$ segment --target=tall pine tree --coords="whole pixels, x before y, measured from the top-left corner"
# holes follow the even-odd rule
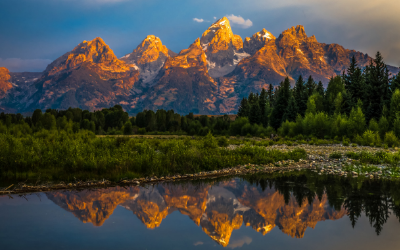
[[[395,75],[392,80],[391,87],[391,92],[394,93],[395,91],[395,89],[400,89],[400,73],[398,73],[396,77]]]
[[[289,78],[286,78],[284,82],[281,83],[279,88],[277,91],[275,105],[271,114],[270,121],[271,126],[277,129],[281,126],[282,122],[283,115],[284,115],[288,105],[288,102],[290,98],[290,82]]]
[[[307,99],[311,96],[316,88],[316,84],[314,80],[311,75],[310,75],[305,85],[307,97]]]
[[[298,109],[298,113],[304,116],[305,112],[305,111],[307,108],[307,97],[306,89],[304,83],[303,77],[300,75],[298,79],[295,84],[295,86],[293,90],[293,95],[297,105]]]
[[[238,114],[237,112],[238,117],[248,117],[250,113],[250,106],[248,102],[247,98],[244,97],[242,100],[238,109]]]
[[[290,96],[289,100],[288,105],[282,118],[282,121],[285,122],[286,120],[292,122],[294,122],[296,119],[298,111],[298,107],[297,106],[296,101],[293,95],[290,95]]]
[[[271,108],[272,107],[274,102],[274,88],[272,84],[269,84],[268,93],[267,92],[268,97],[268,101]]]
[[[316,88],[316,92],[323,97],[324,97],[324,89],[322,81],[319,81],[317,86]]]
[[[351,107],[357,106],[356,105],[358,101],[359,100],[363,100],[361,101],[365,102],[365,91],[366,89],[362,70],[358,67],[357,62],[354,56],[353,55],[349,68],[347,69],[347,73],[344,77],[345,83],[345,87],[348,93],[351,97],[351,104],[350,102]]]
[[[383,106],[389,107],[390,101],[390,91],[389,72],[386,65],[383,61],[383,59],[380,53],[381,52],[377,52],[376,57],[370,64],[367,68],[365,77],[368,88],[368,95],[367,93],[369,103],[366,114],[367,120],[368,121],[374,118],[377,120],[381,117]]]
[[[262,120],[261,111],[261,109],[258,102],[255,102],[251,104],[249,119],[250,123],[253,124],[261,124]]]
[[[260,119],[263,126],[267,126],[266,121],[268,121],[269,120],[265,117],[267,114],[267,110],[268,95],[267,91],[263,88],[260,94],[259,99],[259,105],[261,113],[261,119]]]

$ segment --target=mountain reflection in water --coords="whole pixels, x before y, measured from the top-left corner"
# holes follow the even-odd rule
[[[130,211],[140,219],[147,228],[152,229],[161,226],[163,220],[174,211],[178,211],[182,214],[186,215],[210,237],[223,246],[228,246],[233,230],[239,229],[243,225],[251,228],[264,235],[269,233],[273,228],[277,227],[284,233],[292,237],[299,238],[303,237],[308,227],[315,228],[318,222],[328,220],[336,220],[345,216],[348,212],[344,206],[335,209],[329,204],[327,192],[312,199],[304,196],[299,203],[299,198],[293,193],[285,194],[271,187],[263,188],[259,185],[252,185],[246,182],[233,179],[229,181],[223,181],[213,185],[205,183],[196,184],[186,183],[177,184],[173,183],[162,184],[149,187],[116,187],[93,190],[52,192],[46,193],[47,198],[67,211],[72,213],[82,222],[100,226],[110,217],[118,205]]]

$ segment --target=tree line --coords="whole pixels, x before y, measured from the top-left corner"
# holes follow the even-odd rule
[[[379,51],[375,59],[371,61],[369,65],[363,69],[358,66],[356,59],[352,58],[350,66],[342,75],[331,78],[325,90],[321,82],[317,84],[311,76],[305,81],[300,75],[292,88],[288,77],[276,88],[270,86],[268,90],[262,90],[260,94],[251,93],[248,97],[242,99],[238,112],[238,116],[247,118],[251,124],[261,124],[265,127],[270,127],[270,132],[274,129],[283,136],[302,138],[307,137],[349,139],[360,143],[379,144],[384,140],[391,144],[397,143],[397,138],[400,138],[400,74],[392,77]]]

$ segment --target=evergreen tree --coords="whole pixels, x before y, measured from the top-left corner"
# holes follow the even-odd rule
[[[271,112],[271,108],[268,102],[267,102],[265,110],[263,115],[262,116],[262,121],[261,121],[263,126],[266,127],[268,127],[269,123],[269,117]]]
[[[165,130],[166,132],[167,124],[167,112],[163,109],[159,110],[157,110],[156,115],[156,120],[158,131],[164,132]]]
[[[252,103],[250,110],[249,120],[251,124],[261,124],[262,118],[261,114],[261,109],[258,102],[253,102],[255,103]]]
[[[305,85],[306,91],[307,99],[311,96],[316,88],[316,84],[314,80],[311,75],[310,75]]]
[[[385,134],[389,131],[390,125],[386,117],[384,116],[383,115],[380,119],[378,125],[379,123],[379,133],[382,139],[384,138]]]
[[[306,89],[304,83],[304,81],[302,76],[301,74],[295,84],[295,86],[293,90],[293,95],[298,108],[298,113],[303,116],[304,116],[305,112],[307,108],[307,96]]]
[[[271,114],[270,121],[271,126],[276,129],[277,129],[281,126],[282,122],[282,118],[286,110],[290,96],[290,82],[289,78],[286,78],[285,81],[280,84],[279,90],[277,90],[276,100],[275,105]]]
[[[132,124],[130,121],[127,121],[124,126],[124,135],[131,135],[133,133],[133,129]]]
[[[267,92],[268,98],[269,106],[272,107],[274,102],[274,88],[272,84],[269,84],[268,93]]]
[[[398,139],[399,137],[400,139],[400,114],[398,113],[397,112],[395,119],[393,121],[393,131]]]
[[[283,122],[286,121],[294,122],[296,119],[298,111],[298,107],[297,106],[296,101],[293,95],[290,95],[289,102],[282,119]]]
[[[346,89],[351,96],[352,98],[351,103],[351,107],[354,107],[359,99],[363,101],[365,100],[365,84],[363,75],[362,71],[357,65],[357,63],[355,57],[353,56],[349,67],[347,70],[347,75],[344,76],[345,84]]]
[[[42,111],[40,109],[36,109],[33,114],[32,117],[32,122],[35,126],[41,121],[42,117]]]
[[[331,78],[328,84],[326,92],[325,105],[325,109],[328,113],[328,114],[332,115],[334,112],[335,107],[334,102],[337,97],[337,95],[345,90],[344,83],[342,77],[338,76]],[[354,105],[351,105],[351,109]]]
[[[390,109],[390,121],[393,122],[400,113],[400,89],[396,89],[392,96],[391,100]]]
[[[239,107],[237,115],[239,116],[237,117],[249,117],[250,111],[250,106],[248,102],[247,98],[244,97],[241,102]]]
[[[394,93],[395,89],[400,89],[400,73],[398,73],[396,77],[395,75],[392,80],[391,86],[391,90],[393,94]]]
[[[261,116],[260,121],[265,127],[264,121],[266,120],[265,115],[267,114],[266,109],[267,109],[268,95],[267,91],[263,88],[260,94],[259,99],[259,106],[261,111],[260,114]]]
[[[365,76],[368,87],[368,98],[369,104],[367,110],[367,119],[368,121],[373,118],[378,119],[381,115],[383,106],[385,105],[389,106],[390,98],[390,90],[389,73],[386,65],[383,61],[381,54],[377,51],[376,57],[372,62],[372,60],[366,71],[366,75]]]
[[[319,81],[317,86],[316,88],[316,92],[323,97],[324,97],[325,93],[324,94],[324,89],[322,81]]]
[[[348,116],[349,115],[351,110],[354,106],[354,104],[352,102],[352,97],[346,90],[342,92],[342,98],[343,100],[341,110],[342,113]]]
[[[136,125],[140,128],[145,128],[146,126],[146,122],[145,111],[143,112],[139,112],[136,116]]]

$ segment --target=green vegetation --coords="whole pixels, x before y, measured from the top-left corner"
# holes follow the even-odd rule
[[[320,81],[317,85],[311,77],[305,82],[301,75],[297,80],[293,89],[291,89],[289,79],[284,80],[273,92],[270,88],[265,98],[263,90],[260,95],[251,93],[248,98],[243,99],[239,108],[238,117],[248,117],[252,126],[261,125],[254,117],[254,113],[250,112],[254,105],[259,106],[264,102],[266,112],[259,115],[261,119],[269,122],[262,125],[267,128],[271,126],[270,131],[276,130],[281,137],[290,138],[297,140],[317,138],[322,139],[333,139],[337,141],[342,141],[344,145],[348,145],[352,142],[365,146],[383,146],[394,147],[399,146],[400,130],[400,75],[391,77],[379,51],[375,59],[363,70],[357,66],[356,58],[353,58],[350,66],[342,76],[333,77],[330,81],[325,92]]]
[[[71,132],[43,130],[34,134],[21,137],[5,134],[0,134],[0,161],[2,178],[15,179],[39,178],[43,180],[57,179],[62,180],[70,180],[74,178],[85,179],[98,179],[102,178],[117,179],[127,177],[131,178],[142,176],[162,176],[215,170],[249,163],[256,164],[266,164],[289,159],[297,161],[302,158],[306,159],[306,152],[300,148],[286,153],[276,150],[269,150],[263,146],[255,146],[256,142],[240,142],[245,145],[228,150],[225,146],[229,143],[225,137],[216,138],[209,134],[203,138],[193,139],[186,137],[165,140],[161,139],[131,138],[127,137],[96,137],[94,133],[86,130],[76,133]]]
[[[364,151],[358,153],[352,152],[350,152],[346,153],[346,157],[357,160],[361,163],[368,164],[389,164],[394,166],[398,166],[400,162],[400,152],[394,153],[390,153],[382,151],[376,152],[377,153],[372,153]]]
[[[342,158],[342,154],[338,152],[333,152],[335,153],[330,154],[329,158],[334,159],[338,159]]]

